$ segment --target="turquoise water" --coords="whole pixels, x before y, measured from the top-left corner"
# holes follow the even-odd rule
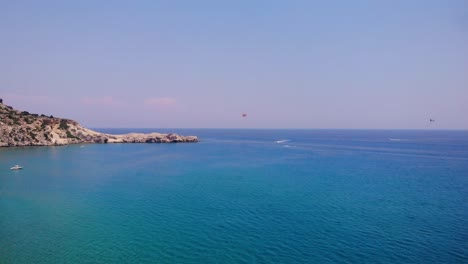
[[[0,148],[0,263],[307,263],[468,263],[468,131],[377,131],[355,130],[202,130],[170,130],[181,133],[198,135],[202,141],[196,144],[114,144],[50,147]],[[122,129],[100,129],[104,132],[125,133],[131,131]],[[25,168],[19,172],[8,169],[18,163]],[[147,132],[151,130],[140,129],[134,131]]]

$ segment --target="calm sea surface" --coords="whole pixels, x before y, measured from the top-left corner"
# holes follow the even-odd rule
[[[44,147],[0,148],[0,263],[276,263],[468,263],[468,131],[288,130],[179,130],[169,131],[200,136],[201,142],[194,144],[103,144]],[[98,129],[108,133],[146,132],[155,131],[147,129]],[[21,171],[8,170],[15,164],[23,166]]]

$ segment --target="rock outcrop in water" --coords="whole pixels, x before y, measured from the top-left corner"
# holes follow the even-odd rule
[[[21,146],[39,146],[62,145],[84,143],[168,143],[191,142],[198,142],[197,136],[182,136],[175,134],[168,134],[152,133],[148,134],[134,133],[119,135],[105,134],[88,129],[80,125],[76,121],[50,116],[31,114],[26,111],[18,111],[0,101],[0,147]]]

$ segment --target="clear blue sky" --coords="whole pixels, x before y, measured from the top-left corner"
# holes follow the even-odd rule
[[[280,128],[428,128],[428,118],[437,119],[432,128],[468,129],[468,0],[449,0],[287,1],[217,1],[29,1],[0,1],[0,95],[6,103],[22,110],[71,118],[89,127]],[[240,117],[244,112],[249,115],[245,118]]]

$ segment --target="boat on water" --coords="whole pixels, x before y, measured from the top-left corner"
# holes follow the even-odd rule
[[[12,167],[9,169],[14,170],[19,170],[24,168],[18,165],[16,165]]]

